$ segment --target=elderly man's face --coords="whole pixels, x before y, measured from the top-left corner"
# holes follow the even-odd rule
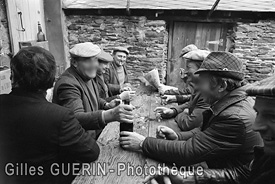
[[[118,66],[122,66],[124,63],[125,65],[125,63],[127,59],[127,54],[123,52],[121,52],[117,51],[119,52],[115,52],[113,56],[115,64]]]
[[[270,98],[258,97],[257,96],[256,101],[254,107],[257,113],[257,116],[255,121],[253,125],[254,130],[259,132],[263,140],[265,153],[269,155],[275,156],[275,99]]]
[[[109,66],[109,64],[108,63],[100,62],[99,61],[99,65],[98,72],[103,74],[103,72],[104,74]]]
[[[203,73],[199,75],[199,79],[198,84],[197,86],[199,90],[204,97],[204,101],[209,104],[211,105],[213,104],[221,98],[221,95],[219,89],[220,86],[218,85],[214,85],[212,79],[211,75],[206,73]]]
[[[199,76],[198,74],[193,74],[199,69],[197,64],[196,63],[191,61],[187,61],[185,74],[187,79],[186,82],[190,85],[198,84]]]
[[[80,73],[86,77],[91,79],[96,77],[96,73],[99,66],[98,59],[96,57],[93,57],[89,58],[81,58],[74,64],[77,69]]]

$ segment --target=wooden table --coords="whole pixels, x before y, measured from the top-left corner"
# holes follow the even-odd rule
[[[86,184],[90,183],[103,184],[124,184],[128,184],[143,183],[145,176],[144,172],[140,172],[140,168],[144,168],[146,164],[146,166],[157,166],[158,162],[151,159],[147,158],[141,153],[132,152],[124,150],[119,146],[119,122],[112,122],[107,125],[104,129],[97,141],[100,148],[100,154],[98,160],[95,162],[91,163],[91,168],[94,170],[89,173],[94,173],[99,170],[99,167],[101,167],[101,171],[95,175],[89,176],[87,172],[83,172],[84,174],[77,176],[72,183],[75,184]],[[146,87],[142,85],[136,92],[136,97],[130,103],[135,106],[135,110],[134,131],[139,133],[147,137],[156,137],[156,130],[157,126],[162,125],[168,126],[174,129],[179,130],[175,123],[173,119],[169,120],[164,120],[158,121],[154,112],[153,111],[156,107],[161,106],[161,101],[158,94],[156,92],[152,92],[152,87],[148,86]],[[128,169],[133,166],[135,171],[138,173],[132,175],[132,171],[129,169],[126,171],[121,171],[125,165]],[[128,168],[127,163],[129,166]]]

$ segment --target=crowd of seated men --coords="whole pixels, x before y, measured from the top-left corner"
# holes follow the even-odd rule
[[[69,183],[76,177],[75,172],[80,170],[82,164],[94,162],[98,158],[100,151],[96,141],[102,130],[109,123],[115,121],[126,123],[134,123],[133,106],[122,103],[121,100],[130,100],[135,94],[130,85],[127,70],[127,58],[130,53],[128,49],[123,47],[114,48],[112,55],[106,52],[97,45],[90,42],[75,44],[70,50],[71,62],[69,67],[56,81],[56,63],[52,53],[40,47],[29,47],[21,49],[11,60],[11,71],[12,93],[0,95],[0,110],[1,114],[0,133],[0,183]],[[233,54],[228,52],[212,52],[199,49],[194,45],[189,45],[182,49],[181,56],[186,64],[186,70],[181,70],[182,80],[187,84],[186,88],[182,89],[161,85],[159,90],[165,103],[179,103],[172,108],[158,107],[154,110],[164,119],[175,118],[175,124],[181,131],[177,132],[167,126],[158,126],[157,131],[157,138],[145,137],[135,132],[121,132],[119,141],[122,148],[129,151],[142,152],[145,156],[178,168],[204,162],[207,166],[200,175],[193,174],[183,178],[182,173],[171,174],[170,170],[162,171],[155,175],[145,178],[145,182],[158,183],[226,183],[247,184],[274,183],[275,165],[275,109],[275,76],[253,84],[244,83],[243,62]],[[60,173],[53,175],[52,170],[53,164],[65,165],[69,168],[77,164],[77,170],[68,174]],[[46,100],[46,91],[54,86],[52,103]],[[24,168],[24,172],[18,171]]]

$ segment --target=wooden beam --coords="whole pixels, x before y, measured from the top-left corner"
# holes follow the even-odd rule
[[[155,10],[143,9],[141,12],[140,9],[131,9],[131,16],[145,16],[149,19],[153,20],[180,21],[208,22],[226,22],[231,23],[240,21],[241,22],[257,22],[260,20],[264,20],[269,19],[273,20],[275,16],[275,12],[250,12],[228,11],[222,11],[218,10],[214,11],[209,20],[207,20],[207,15],[209,12],[209,10],[197,10],[198,13],[194,15],[194,11],[188,10],[161,10],[162,13],[155,16],[160,10]],[[90,15],[111,16],[127,16],[125,9],[65,9],[64,11],[66,15]]]
[[[210,11],[207,16],[207,19],[209,19],[213,12],[214,12],[220,1],[221,0],[216,0]]]
[[[62,4],[61,0],[44,0],[44,5],[45,19],[47,35],[47,39],[49,42],[49,49],[50,51],[54,56],[57,63],[57,75],[60,75],[65,69],[68,65],[66,61],[65,46],[65,40],[64,36],[66,35],[64,29],[65,25],[65,18],[63,15]]]
[[[172,47],[173,37],[173,33],[174,21],[170,21],[167,26],[168,26],[168,56],[166,73],[166,83],[166,85],[169,80],[170,80],[169,75],[167,75],[167,74],[171,72],[171,68],[172,56]]]

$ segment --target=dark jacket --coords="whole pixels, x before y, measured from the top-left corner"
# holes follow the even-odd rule
[[[255,147],[254,151],[255,157],[250,168],[251,172],[248,181],[249,184],[274,184],[275,182],[274,178],[275,174],[275,155],[271,156],[264,153],[264,148]]]
[[[53,102],[60,105],[68,108],[72,110],[82,126],[86,130],[100,130],[104,128],[106,124],[103,120],[102,113],[103,110],[98,109],[104,109],[104,104],[107,102],[99,97],[99,96],[95,81],[91,79],[91,84],[93,85],[95,93],[87,84],[87,81],[84,81],[82,77],[78,74],[75,68],[71,66],[71,67],[66,70],[60,77],[56,83],[54,87],[53,98]],[[100,131],[96,132],[94,131],[94,138],[98,135]]]
[[[207,110],[210,107],[206,102],[205,103],[203,98],[199,92],[195,92],[191,97],[189,103],[181,105],[174,107],[174,108],[176,111],[177,116],[175,117],[175,121],[176,121],[179,127],[182,131],[188,131],[202,126],[203,118],[203,114],[202,116],[203,111]],[[188,113],[186,113],[185,114],[184,109],[188,108]]]
[[[85,131],[80,125],[73,112],[65,108],[47,101],[43,93],[32,93],[17,89],[13,89],[10,94],[0,95],[0,110],[1,114],[0,133],[0,183],[6,184],[10,183],[14,184],[19,183],[38,183],[40,184],[45,183],[49,184],[56,183],[70,183],[73,178],[72,176],[63,176],[55,177],[50,174],[50,166],[57,163],[90,162],[95,161],[99,155],[99,148],[96,142],[92,137],[90,133]],[[6,163],[12,163],[14,166],[8,165],[8,172],[17,168],[25,174],[25,165],[29,169],[32,165],[36,169],[35,173],[38,174],[38,166],[43,172],[42,176],[29,176],[15,176],[10,177],[4,174]],[[18,162],[18,167],[15,166]],[[21,162],[24,167],[21,167]]]
[[[118,75],[115,64],[113,63],[111,63],[109,68],[107,69],[105,75],[104,73],[104,78],[107,85],[108,83],[109,89],[113,95],[116,95],[120,93],[120,89],[121,89],[119,82]],[[128,83],[128,73],[126,67],[123,65],[125,76],[125,81],[123,82]]]
[[[99,97],[106,100],[108,102],[113,101],[111,100],[119,98],[118,95],[113,95],[110,89],[109,90],[109,86],[108,83],[107,85],[105,81],[100,78],[99,74],[98,73],[95,79],[94,79],[97,85],[99,94]],[[105,84],[106,85],[108,90],[106,91],[104,87],[104,82]]]
[[[253,159],[253,147],[262,143],[261,139],[258,133],[254,132],[252,129],[252,124],[255,119],[255,112],[253,109],[254,100],[246,95],[244,88],[238,88],[227,95],[213,106],[210,110],[206,110],[203,115],[203,123],[202,130],[196,129],[186,132],[179,132],[178,135],[180,141],[174,141],[151,138],[149,137],[144,140],[142,148],[143,151],[146,156],[162,161],[162,162],[175,163],[179,166],[191,165],[205,161],[210,168],[227,168],[230,166],[235,166],[247,164]]]
[[[249,164],[237,167],[220,169],[208,169],[204,170],[203,174],[196,175],[197,184],[217,184],[215,183],[224,184],[229,184],[227,183],[236,184],[275,184],[274,178],[275,174],[275,156],[271,156],[264,154],[264,147],[254,147],[254,160]]]
[[[164,95],[175,95],[176,97],[177,102],[180,106],[181,105],[187,102],[191,99],[193,92],[194,94],[194,90],[193,86],[190,85],[186,85],[188,86],[182,89],[173,90],[175,89],[173,89],[165,91]]]

